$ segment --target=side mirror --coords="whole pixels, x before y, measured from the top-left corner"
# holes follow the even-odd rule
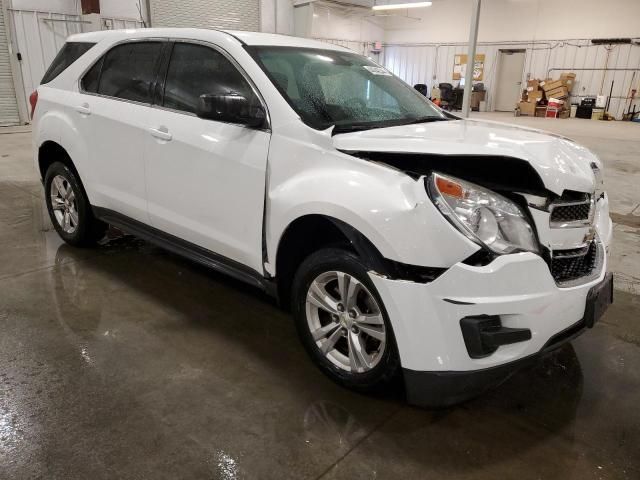
[[[233,93],[228,94],[204,94],[199,97],[198,106],[196,113],[198,117],[212,120],[225,122],[238,123],[256,128],[260,127],[264,124],[266,117],[264,108],[259,104],[254,105],[245,97],[239,94]]]

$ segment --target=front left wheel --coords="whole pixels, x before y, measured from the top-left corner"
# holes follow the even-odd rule
[[[292,306],[298,332],[307,351],[318,366],[331,378],[342,385],[362,391],[378,390],[394,378],[399,368],[399,359],[391,326],[383,303],[368,274],[366,267],[354,253],[336,248],[327,248],[314,253],[304,260],[295,275],[292,293]]]
[[[107,225],[94,217],[85,192],[75,173],[66,164],[59,162],[55,162],[48,167],[45,177],[45,196],[47,209],[52,223],[57,232],[64,241],[75,246],[85,246],[92,245],[104,235]]]

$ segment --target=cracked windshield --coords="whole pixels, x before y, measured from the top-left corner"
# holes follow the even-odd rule
[[[442,120],[448,120],[443,113],[416,91],[386,70],[363,56],[339,51],[280,47],[256,47],[254,55],[280,92],[306,123],[314,128],[321,129],[335,126],[334,133],[372,128]]]

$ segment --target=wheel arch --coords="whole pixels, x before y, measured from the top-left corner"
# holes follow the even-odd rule
[[[42,180],[44,180],[47,170],[51,164],[57,161],[62,163],[74,171],[74,173],[79,177],[76,167],[67,150],[57,142],[52,140],[46,140],[38,147],[38,169]]]
[[[280,238],[276,252],[276,272],[277,291],[280,304],[286,308],[290,305],[290,293],[292,281],[298,267],[307,256],[321,248],[338,245],[355,252],[369,270],[386,277],[396,279],[401,279],[424,283],[432,281],[444,272],[445,268],[424,267],[404,264],[384,257],[380,251],[369,238],[350,224],[334,217],[320,214],[307,214],[296,219],[289,224]]]
[[[41,179],[44,185],[47,170],[53,163],[58,162],[62,163],[68,167],[74,174],[84,194],[91,205],[91,201],[82,178],[71,156],[64,147],[54,140],[46,140],[38,147],[37,158],[37,165]]]
[[[285,307],[289,307],[291,284],[296,271],[302,261],[312,253],[324,247],[337,245],[354,252],[366,262],[367,268],[378,271],[384,268],[384,257],[367,237],[350,225],[343,221],[333,217],[321,214],[307,214],[293,220],[285,229],[279,240],[276,252],[275,267],[278,295],[281,304]]]
[[[55,108],[45,112],[35,120],[33,132],[35,145],[34,152],[34,163],[43,180],[49,165],[55,161],[60,161],[69,167],[80,181],[82,187],[88,195],[87,184],[91,183],[89,178],[86,164],[90,149],[86,138],[79,134],[78,129],[73,120],[65,109]],[[51,89],[45,87],[40,99],[46,104]]]

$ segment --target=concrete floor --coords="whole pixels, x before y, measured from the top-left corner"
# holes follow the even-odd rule
[[[616,225],[611,266],[616,273],[616,302],[596,327],[531,370],[521,372],[497,390],[467,404],[438,412],[408,407],[397,390],[380,397],[361,396],[334,385],[312,365],[299,344],[290,318],[256,291],[129,237],[117,238],[93,250],[78,250],[62,245],[43,212],[41,187],[32,168],[28,128],[0,130],[0,479],[54,478],[69,479],[135,478],[164,479],[355,479],[362,478],[545,479],[640,478],[640,238],[640,125],[572,120],[547,120],[483,114],[479,115],[549,129],[572,137],[594,149],[602,157]]]

